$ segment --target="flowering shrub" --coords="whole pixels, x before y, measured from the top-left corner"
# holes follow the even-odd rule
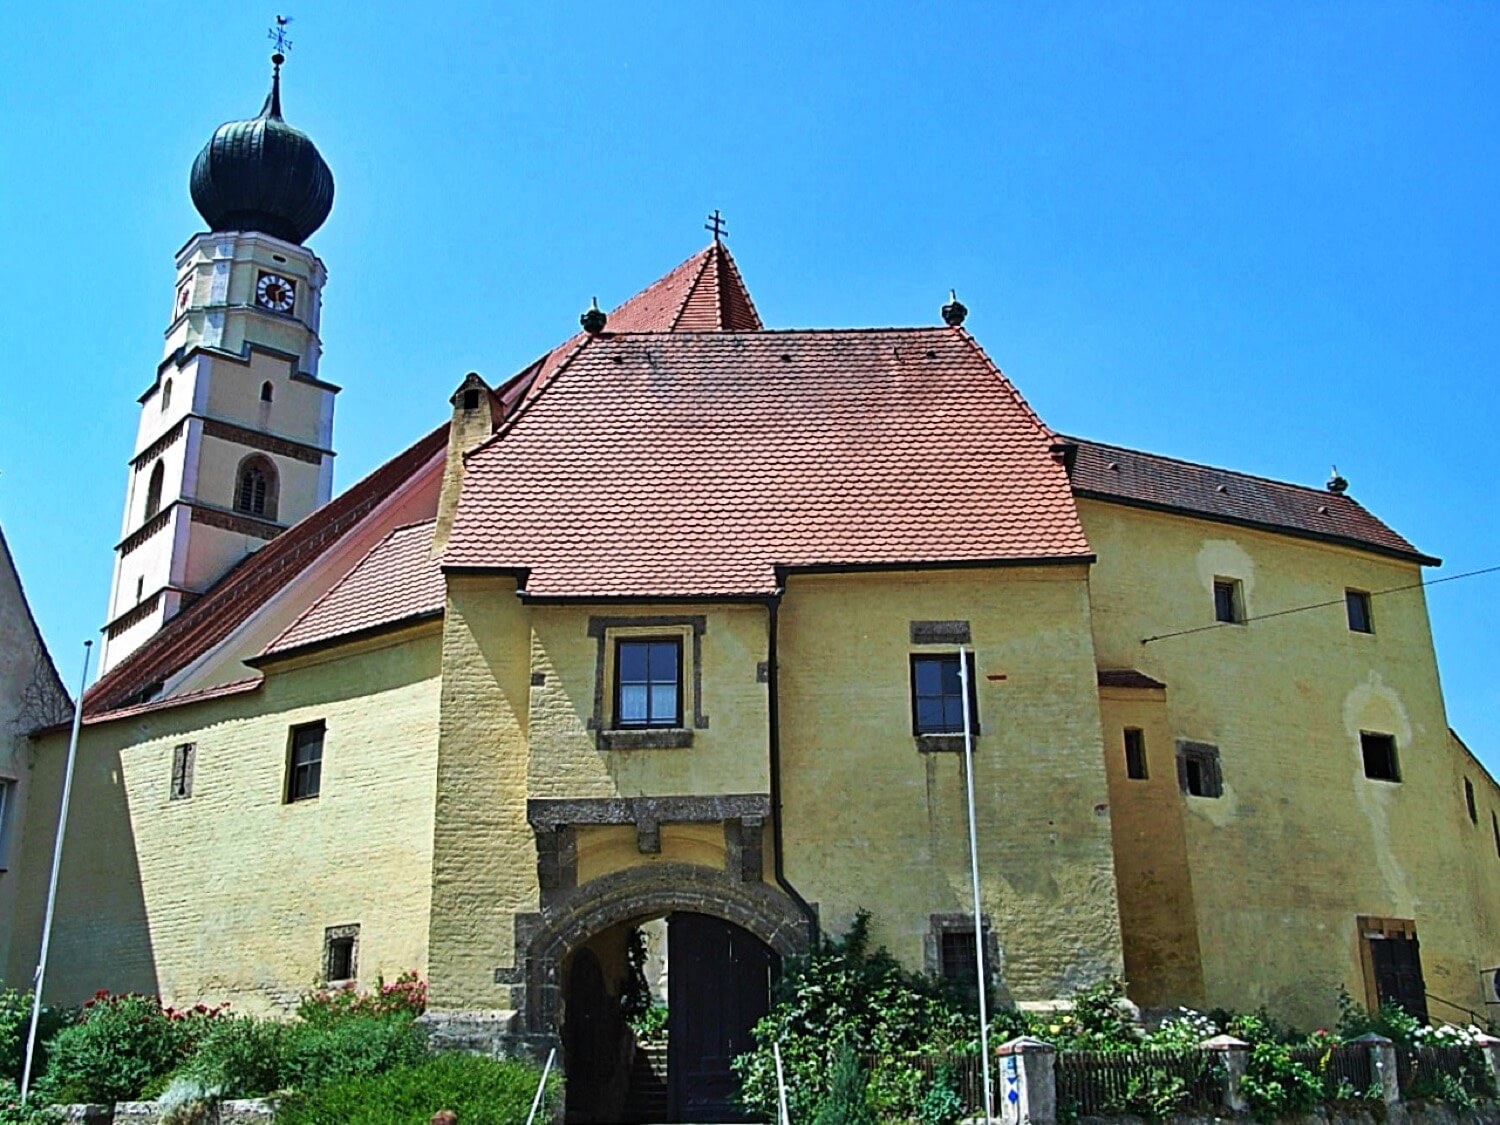
[[[191,1054],[214,1021],[222,1015],[228,1005],[211,1008],[201,1005],[182,1010],[164,1007],[158,998],[131,994],[114,995],[102,990],[84,1005],[77,1022],[62,1029],[50,1042],[48,1063],[39,1086],[50,1100],[62,1102],[110,1102],[138,1097],[147,1086],[157,1086]]]
[[[350,1017],[367,1017],[380,1018],[399,1017],[414,1018],[424,1013],[427,1006],[427,985],[415,971],[403,973],[392,982],[386,982],[382,976],[373,990],[361,992],[352,984],[335,989],[315,991],[304,996],[298,1006],[297,1015],[305,1022],[311,1024],[326,1024]]]

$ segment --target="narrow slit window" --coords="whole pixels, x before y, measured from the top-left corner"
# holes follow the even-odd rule
[[[1216,622],[1241,624],[1244,620],[1242,592],[1241,582],[1233,579],[1217,578],[1214,582],[1214,606]]]
[[[170,792],[169,796],[171,800],[189,799],[192,795],[196,750],[195,744],[183,744],[174,747],[173,754]]]
[[[1398,763],[1395,737],[1388,734],[1369,732],[1361,732],[1360,737],[1365,776],[1370,779],[1397,783],[1401,780]]]
[[[1349,588],[1346,592],[1346,606],[1349,631],[1363,633],[1373,633],[1370,593]]]
[[[1124,747],[1127,777],[1136,780],[1144,780],[1148,778],[1144,736],[1143,731],[1137,728],[1124,728]]]
[[[291,732],[287,789],[286,799],[289,803],[318,797],[321,789],[321,768],[326,727],[324,723],[319,722],[293,727]]]
[[[1492,824],[1492,830],[1497,856],[1500,856],[1500,820],[1493,811],[1491,816]]]
[[[274,396],[274,389],[273,384],[269,381],[265,381],[262,385],[260,393],[260,398],[262,402],[267,403],[273,402]]]
[[[1467,776],[1464,780],[1464,792],[1467,811],[1471,823],[1477,825],[1477,808],[1474,788],[1471,780]]]

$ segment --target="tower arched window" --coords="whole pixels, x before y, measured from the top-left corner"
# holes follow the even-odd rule
[[[160,409],[163,413],[169,408],[171,399],[172,387],[172,381],[170,378],[164,381],[161,396]]]
[[[238,472],[233,506],[236,510],[250,515],[273,520],[277,518],[277,476],[275,467],[269,459],[260,455],[252,455],[243,461]]]
[[[269,403],[273,402],[274,392],[273,384],[269,381],[265,381],[262,385],[260,393],[260,398],[262,402]]]
[[[147,488],[145,507],[143,520],[149,521],[160,511],[164,480],[164,465],[158,460],[155,464],[150,475]]]

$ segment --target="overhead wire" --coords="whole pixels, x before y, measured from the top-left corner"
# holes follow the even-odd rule
[[[1144,645],[1157,641],[1218,629],[1227,626],[1237,626],[1323,608],[1347,604],[1344,599],[1335,599],[1248,617],[1234,621],[1217,621],[1208,625],[1143,638],[1140,643]],[[1369,592],[1368,596],[1372,598],[1429,587],[1449,582],[1500,572],[1500,564],[1440,578]]]

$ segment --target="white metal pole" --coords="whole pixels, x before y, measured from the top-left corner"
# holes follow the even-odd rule
[[[555,1059],[556,1048],[552,1048],[549,1053],[527,1121],[526,1125],[533,1125],[544,1095],[546,1082]]]
[[[773,1052],[775,1063],[778,1087],[779,1109],[778,1125],[791,1125],[788,1111],[782,1059],[778,1043],[773,1043]]]
[[[91,639],[84,642],[85,649],[83,671],[76,700],[55,841],[38,966],[33,979],[33,1001],[23,1073],[21,1079],[21,1102],[27,1101],[34,1057],[43,992],[43,985],[53,923],[62,852],[66,827],[80,731],[84,692],[86,688],[92,643]]]
[[[992,1118],[991,1079],[988,1034],[987,989],[975,805],[973,738],[971,724],[971,686],[968,668],[968,654],[964,647],[959,647],[959,669],[962,691],[963,726],[969,838],[973,901],[974,933],[977,966],[984,1109],[984,1121],[989,1122]]]

